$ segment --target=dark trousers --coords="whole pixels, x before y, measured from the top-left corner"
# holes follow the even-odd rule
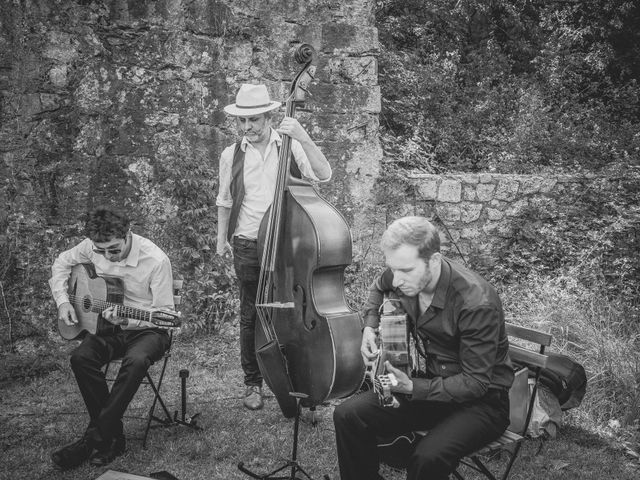
[[[169,336],[165,331],[152,329],[123,331],[117,327],[112,333],[96,335],[88,334],[77,348],[71,354],[71,366],[90,417],[90,421],[86,435],[96,441],[107,441],[123,433],[122,417],[143,379],[150,365],[161,358],[169,346]],[[110,393],[102,367],[111,360],[122,357],[121,366]]]
[[[380,480],[377,439],[403,434],[415,430],[429,430],[428,434],[418,443],[407,467],[407,480],[445,480],[456,467],[460,459],[499,437],[509,425],[509,400],[507,391],[490,390],[482,399],[464,404],[457,404],[438,402],[422,402],[402,400],[399,408],[381,407],[376,393],[369,391],[353,396],[335,408],[334,419],[340,475],[342,480]]]
[[[240,348],[241,364],[244,374],[244,383],[248,386],[261,386],[263,381],[256,356],[255,333],[257,315],[255,306],[257,294],[260,269],[260,261],[258,257],[257,241],[234,237],[233,242],[234,266],[239,283],[240,303]]]

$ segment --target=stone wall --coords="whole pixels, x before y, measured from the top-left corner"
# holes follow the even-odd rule
[[[571,201],[569,193],[574,194],[590,182],[599,181],[596,177],[563,175],[551,176],[496,174],[446,174],[442,175],[418,174],[409,177],[410,194],[405,196],[406,201],[393,208],[396,215],[423,215],[433,220],[442,230],[445,250],[453,256],[473,256],[477,262],[492,264],[500,255],[501,249],[513,241],[515,230],[524,213],[550,201],[556,202]]]
[[[382,154],[377,136],[380,95],[377,79],[378,40],[372,12],[373,0],[242,0],[0,0],[0,202],[3,206],[0,216],[0,280],[14,316],[27,309],[30,317],[51,315],[46,281],[49,265],[58,252],[81,239],[81,215],[94,205],[110,202],[127,209],[134,217],[136,231],[150,237],[169,252],[178,271],[209,263],[215,247],[218,154],[237,138],[234,126],[221,109],[233,101],[239,84],[246,82],[266,83],[273,98],[283,100],[299,67],[291,58],[291,49],[302,42],[311,44],[318,52],[317,78],[310,87],[308,101],[298,117],[325,152],[334,170],[334,182],[320,186],[321,192],[344,213],[351,223],[364,217],[360,214],[368,205]]]

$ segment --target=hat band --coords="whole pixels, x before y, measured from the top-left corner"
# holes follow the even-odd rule
[[[252,109],[265,107],[270,106],[274,103],[273,102],[269,102],[269,103],[258,105],[254,105],[248,106],[240,105],[236,103],[236,107],[242,109]]]

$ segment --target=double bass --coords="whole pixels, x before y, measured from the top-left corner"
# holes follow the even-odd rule
[[[352,258],[352,243],[350,230],[342,214],[321,196],[311,183],[290,176],[291,161],[291,138],[283,134],[276,187],[273,202],[261,225],[258,240],[261,264],[257,298],[256,346],[258,362],[265,381],[274,394],[285,417],[296,416],[296,401],[291,392],[303,393],[302,406],[312,407],[334,398],[346,397],[357,390],[364,378],[364,365],[360,354],[361,332],[361,317],[347,306],[344,289],[344,270]],[[304,102],[306,92],[315,72],[316,53],[311,45],[301,44],[293,56],[303,67],[293,81],[286,103],[286,115],[294,118],[296,107]]]

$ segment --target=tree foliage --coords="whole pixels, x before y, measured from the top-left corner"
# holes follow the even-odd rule
[[[577,174],[591,179],[567,188],[556,197],[532,205],[516,220],[515,233],[498,266],[484,273],[500,283],[523,282],[532,271],[551,276],[569,268],[582,273],[580,280],[586,285],[603,285],[609,297],[617,297],[632,308],[627,322],[633,323],[639,317],[640,266],[637,255],[640,221],[637,198],[640,187],[640,30],[640,3],[620,0],[566,1],[499,0],[379,0],[377,14],[382,50],[380,61],[380,79],[383,95],[381,127],[386,159],[393,168],[434,173],[477,172],[536,174]]]
[[[569,1],[544,2],[525,0],[380,0],[378,4],[377,17],[383,51],[380,60],[380,81],[383,92],[383,141],[387,154],[406,167],[437,173],[445,171],[487,171],[503,173],[537,173],[547,171],[607,171],[613,163],[619,167],[636,165],[640,151],[640,87],[638,83],[640,75],[640,4],[621,0]]]

